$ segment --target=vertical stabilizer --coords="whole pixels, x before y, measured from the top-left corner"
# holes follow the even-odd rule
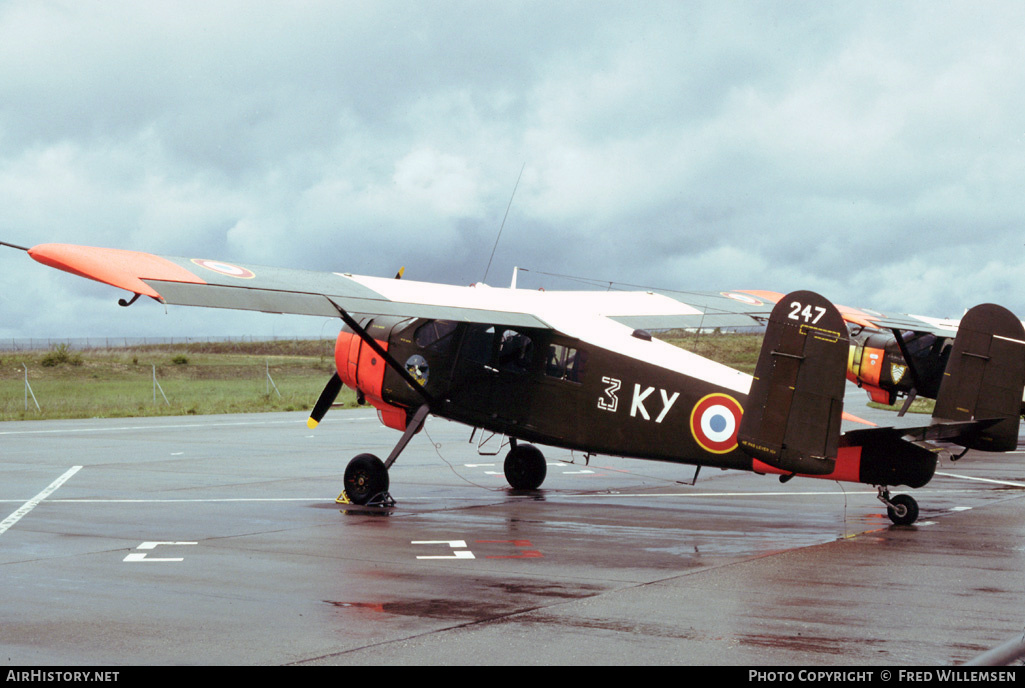
[[[1016,449],[1025,377],[1025,330],[1016,316],[1003,307],[993,304],[981,304],[969,310],[961,321],[940,387],[933,415],[933,422],[938,424],[947,421],[981,421],[979,429],[955,440],[967,448],[989,451],[1010,451]]]
[[[833,472],[838,450],[849,343],[846,325],[838,310],[824,297],[809,291],[796,291],[782,298],[771,313],[746,408],[738,433],[739,446],[749,455],[777,468],[795,473],[822,475]]]

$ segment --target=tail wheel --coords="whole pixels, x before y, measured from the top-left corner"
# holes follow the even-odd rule
[[[911,525],[916,521],[919,515],[919,507],[916,500],[909,495],[902,495],[893,496],[890,502],[891,505],[887,507],[887,514],[891,521],[896,525]]]
[[[378,457],[371,454],[360,454],[351,460],[346,468],[343,480],[345,493],[351,502],[360,505],[366,504],[376,497],[387,492],[389,487],[389,476],[384,464]]]
[[[532,445],[526,444],[516,446],[508,452],[504,465],[504,473],[511,487],[517,490],[534,490],[540,487],[546,476],[547,468],[543,453]]]

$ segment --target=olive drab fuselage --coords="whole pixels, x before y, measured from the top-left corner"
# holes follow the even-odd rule
[[[737,448],[736,434],[747,395],[547,330],[517,329],[474,323],[378,317],[362,325],[439,403],[431,411],[446,418],[522,440],[590,453],[751,470],[751,458]],[[335,348],[338,370],[345,384],[360,390],[366,400],[380,410],[383,423],[403,430],[407,415],[421,403],[421,397],[399,374],[382,364],[354,334],[344,329]]]

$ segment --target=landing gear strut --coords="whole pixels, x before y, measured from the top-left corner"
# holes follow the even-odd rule
[[[547,466],[542,452],[534,446],[529,444],[517,445],[514,440],[512,448],[507,455],[504,464],[504,473],[511,487],[516,490],[535,490],[540,487],[546,476]]]
[[[919,515],[919,507],[917,501],[909,495],[901,494],[891,498],[887,487],[878,487],[879,493],[877,498],[887,506],[887,514],[891,521],[896,525],[911,525],[916,521]]]

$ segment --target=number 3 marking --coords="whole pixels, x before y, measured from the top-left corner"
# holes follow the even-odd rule
[[[826,311],[824,307],[815,306],[813,311],[813,307],[810,305],[803,306],[800,302],[795,301],[790,304],[791,310],[787,318],[794,320],[802,320],[807,323],[817,324]]]

